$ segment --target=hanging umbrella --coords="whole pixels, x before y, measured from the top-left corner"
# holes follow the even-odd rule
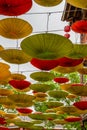
[[[59,58],[65,56],[71,52],[72,48],[72,42],[68,39],[62,36],[57,34],[48,33],[44,33],[42,34],[36,34],[28,37],[24,39],[21,43],[21,47],[25,53],[26,53],[31,56],[35,58],[44,59],[54,59]]]
[[[5,112],[4,117],[6,120],[9,119],[13,119],[17,117],[17,114],[13,113],[6,113]]]
[[[77,71],[80,67],[81,69],[83,65],[82,64],[72,67],[65,67],[59,66],[53,69],[53,71],[54,71],[66,74],[67,73],[71,73]]]
[[[87,85],[79,83],[74,83],[72,84],[67,84],[61,85],[61,88],[73,94],[80,96],[87,96]]]
[[[35,80],[37,81],[41,81],[43,82],[46,81],[44,82],[52,80],[55,76],[53,73],[47,72],[34,72],[30,74],[30,77]]]
[[[29,81],[23,80],[13,80],[15,79],[11,80],[10,79],[9,83],[12,87],[19,91],[29,91],[30,89],[30,87],[29,87],[31,83]]]
[[[30,61],[31,57],[30,57],[23,52],[22,50],[14,49],[7,49],[0,52],[0,57],[4,60],[9,63],[16,64],[22,64],[26,63]]]
[[[70,80],[66,77],[57,77],[53,79],[55,80],[54,81],[57,83],[59,83],[59,84],[68,82]]]
[[[35,2],[41,6],[50,7],[55,6],[61,3],[63,1],[61,0],[49,0],[51,1],[47,0],[34,0]]]
[[[32,27],[29,22],[26,21],[22,19],[16,18],[6,18],[1,20],[0,21],[0,35],[6,38],[15,39],[19,39],[27,36],[32,33]]]
[[[42,92],[38,92],[33,95],[36,97],[42,98],[47,97],[47,94]]]
[[[0,0],[0,14],[3,15],[13,16],[17,16],[25,13],[31,9],[32,5],[32,0],[14,0],[16,1],[10,0]]]
[[[26,79],[26,76],[23,74],[15,73],[11,73],[11,74],[10,78],[14,80],[22,80]]]
[[[49,92],[48,90],[48,95],[55,98],[65,98],[68,94],[68,92],[61,90],[50,90]]]
[[[70,55],[67,55],[67,57],[75,59],[78,59],[87,57],[87,44],[73,44],[73,47],[71,53],[68,54]]]
[[[77,70],[80,74],[86,75],[87,73],[87,68],[84,67]]]
[[[11,130],[9,128],[2,126],[0,126],[0,130]]]
[[[85,2],[82,0],[77,1],[79,0],[66,0],[67,2],[68,3],[76,7],[84,9],[87,9],[87,0],[85,0]]]
[[[1,72],[0,79],[0,83],[1,85],[3,81],[8,82],[8,78],[10,77],[11,73],[9,70],[10,66],[8,64],[0,62],[0,74]]]
[[[56,119],[52,121],[56,124],[60,124],[63,125],[67,123],[68,122],[63,119]]]
[[[42,92],[38,92],[34,94],[35,98],[34,101],[37,102],[35,101],[39,102],[42,102],[47,100],[47,94]]]
[[[31,113],[33,114],[29,114],[28,116],[33,119],[42,120],[49,120],[49,118],[51,119],[55,119],[59,116],[54,113],[39,113],[41,114],[37,113]]]
[[[5,113],[4,110],[0,110],[0,116],[2,116],[3,117]]]
[[[71,29],[75,32],[83,34],[83,33],[87,33],[87,20],[82,20],[74,22],[71,26]]]
[[[28,115],[31,119],[40,120],[45,120],[45,115],[44,114],[40,112],[41,113],[38,112],[36,113],[32,113]]]
[[[78,101],[80,102],[75,102],[73,105],[77,108],[81,110],[87,110],[87,101]]]
[[[7,64],[2,62],[0,62],[0,67],[1,71],[3,68],[8,69],[11,67]]]
[[[0,88],[0,96],[6,96],[10,95],[14,93],[12,90],[3,88]]]
[[[73,94],[69,94],[67,97],[67,98],[72,99],[77,98],[77,95]]]
[[[28,128],[34,124],[28,121],[15,121],[14,124],[20,128]]]
[[[55,113],[54,107],[53,109],[48,109],[47,108],[46,113]]]
[[[36,92],[45,92],[51,89],[52,87],[53,86],[46,84],[42,84],[38,83],[36,84],[32,84],[30,85],[30,89],[34,90]]]
[[[0,47],[0,51],[4,50],[4,48],[1,44]]]
[[[82,63],[83,61],[82,57],[81,59],[73,59],[66,57],[62,57],[64,58],[60,58],[58,59],[59,65],[59,66],[66,67],[73,67],[78,65]]]
[[[16,107],[15,103],[10,100],[9,100],[7,96],[1,96],[0,99],[0,104],[3,104],[1,105],[8,109],[14,109]]]
[[[68,114],[72,113],[75,114],[73,113],[78,112],[78,109],[76,107],[72,106],[61,106],[57,109],[66,113],[70,113]]]
[[[23,115],[27,115],[33,112],[33,110],[29,108],[16,108],[16,109],[19,113],[19,114]]]
[[[35,58],[32,58],[32,60],[30,62],[32,65],[41,70],[49,71],[50,70],[58,66],[59,63],[57,59],[55,60],[43,60]]]
[[[23,94],[11,94],[13,95],[9,95],[8,98],[15,103],[20,103],[18,104],[22,103],[25,103],[32,102],[32,99],[33,101],[35,97],[33,95]]]
[[[48,101],[46,102],[45,102],[48,108],[55,108],[63,105],[63,103],[58,101]]]
[[[11,73],[9,70],[3,68],[3,70],[0,70],[1,73],[0,78],[1,82],[3,80],[6,80],[10,77]]]
[[[15,103],[15,106],[18,107],[24,107],[22,108],[26,107],[30,107],[34,105],[34,102],[32,101],[26,101],[28,102],[23,103],[25,102],[21,103],[23,102],[19,103],[20,102]]]
[[[47,100],[47,98],[45,97],[36,97],[34,100],[34,102],[43,102]]]
[[[7,124],[5,118],[4,117],[0,117],[0,125],[4,125]]]
[[[70,122],[77,122],[82,120],[82,118],[78,116],[69,116],[65,118],[65,121]]]

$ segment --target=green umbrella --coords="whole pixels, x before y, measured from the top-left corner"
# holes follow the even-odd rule
[[[36,34],[28,37],[24,39],[21,43],[21,47],[23,51],[32,57],[38,58],[41,59],[54,59],[58,58],[63,57],[70,53],[72,49],[72,42],[68,39],[63,36],[56,34],[49,33],[46,33],[42,34]]]

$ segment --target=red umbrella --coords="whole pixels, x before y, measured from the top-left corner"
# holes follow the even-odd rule
[[[35,58],[33,58],[30,62],[31,64],[37,68],[41,69],[39,70],[44,70],[48,71],[58,66],[58,62],[59,63],[57,59],[55,60],[43,60]]]
[[[17,16],[25,13],[31,9],[32,5],[32,0],[0,0],[0,14],[2,15],[13,16]]]
[[[33,112],[33,110],[28,108],[16,108],[17,111],[24,114],[28,114]]]
[[[11,129],[1,126],[0,125],[0,130],[9,130]]]
[[[54,81],[61,84],[61,83],[65,83],[69,81],[70,80],[66,77],[56,77],[58,78],[54,78]]]
[[[80,117],[72,116],[68,116],[70,117],[65,118],[65,121],[70,122],[74,122],[81,121],[83,119]]]
[[[82,110],[86,110],[87,108],[87,101],[78,101],[80,102],[75,102],[73,105],[79,109]]]
[[[0,124],[2,125],[6,124],[6,120],[2,117],[0,117]],[[0,128],[0,130],[1,130],[1,129]]]
[[[87,20],[79,20],[81,21],[76,21],[76,22],[72,24],[71,29],[76,32],[79,33],[87,33]]]
[[[9,83],[11,85],[15,88],[21,90],[23,90],[29,87],[31,83],[29,81],[21,80],[10,80]]]
[[[71,67],[76,66],[82,63],[83,61],[83,59],[73,59],[65,57],[64,57],[62,58],[61,58],[57,61],[59,61],[59,66],[66,67]]]

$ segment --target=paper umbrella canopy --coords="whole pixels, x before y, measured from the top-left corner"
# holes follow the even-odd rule
[[[77,1],[79,0],[66,0],[67,2],[68,3],[76,7],[84,9],[87,9],[87,0],[85,0],[85,2],[82,0]]]
[[[27,36],[32,33],[32,29],[33,29],[29,22],[26,21],[22,19],[18,18],[7,18],[0,20],[0,35],[6,38],[13,39],[19,39]]]
[[[61,3],[63,1],[61,0],[49,0],[51,1],[47,0],[34,0],[36,3],[42,6],[51,7],[51,6],[55,6]]]
[[[32,0],[14,0],[16,1],[10,0],[0,0],[0,15],[14,16],[17,16],[25,13],[31,9],[32,5]]]
[[[66,38],[61,35],[49,33],[44,33],[42,34],[36,34],[28,37],[24,39],[21,43],[21,47],[23,51],[32,57],[42,59],[54,59],[62,57],[67,55],[71,52],[72,48],[72,44],[73,45],[71,41],[70,40]]]

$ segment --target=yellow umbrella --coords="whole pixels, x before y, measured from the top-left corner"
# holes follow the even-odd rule
[[[63,1],[61,0],[49,0],[51,1],[47,0],[34,0],[36,3],[42,6],[51,7],[51,6],[55,6],[61,3]]]
[[[22,80],[26,79],[26,76],[22,74],[16,73],[11,73],[10,80],[12,79],[17,80]]]
[[[15,103],[16,107],[30,107],[35,104],[34,103],[33,101],[29,101],[27,102],[23,103],[25,102],[21,103],[16,102],[18,103]]]
[[[77,1],[79,0],[66,0],[68,3],[76,7],[84,9],[87,9],[87,0],[84,1],[82,0]]]
[[[73,67],[65,67],[59,66],[53,69],[53,71],[59,72],[62,73],[71,73],[76,71],[84,65],[81,64]]]
[[[86,67],[82,67],[84,68],[81,68],[77,70],[80,74],[87,75],[87,68]]]
[[[36,97],[42,98],[47,97],[47,94],[42,92],[37,92],[33,95]]]
[[[12,94],[15,93],[11,90],[3,88],[0,88],[0,96],[7,96]]]
[[[5,119],[13,119],[17,117],[18,115],[14,113],[5,113],[4,115]]]
[[[4,69],[2,68],[9,69],[10,67],[8,64],[0,62],[0,70]]]
[[[0,81],[6,80],[6,82],[9,77],[10,77],[11,73],[9,70],[10,66],[8,64],[0,62],[0,75],[1,73],[0,77]]]
[[[0,99],[0,105],[1,103],[4,107],[9,108],[15,108],[15,103],[14,103],[10,100],[9,100],[7,96],[1,96]]]
[[[73,94],[80,96],[87,96],[87,85],[79,83],[75,83],[73,84],[65,84],[61,85],[61,88]]]
[[[1,44],[0,47],[0,51],[4,50],[4,48]]]
[[[12,73],[8,70],[3,68],[4,69],[0,70],[1,74],[0,77],[0,81],[4,80],[8,80],[6,79],[9,78],[11,74]]]
[[[6,38],[15,39],[19,39],[27,36],[32,33],[32,26],[26,21],[22,19],[16,18],[7,18],[0,20],[0,35]]]
[[[45,97],[36,97],[34,101],[37,102],[35,101],[39,102],[43,102],[47,100],[47,98]]]
[[[10,77],[2,80],[0,80],[0,84],[3,85],[4,85],[8,84],[9,80]]]
[[[0,52],[0,57],[4,60],[9,63],[16,64],[23,64],[29,62],[31,59],[31,57],[30,57],[21,50],[15,49],[7,49]]]
[[[46,113],[55,113],[55,110],[53,109],[48,109],[47,108]]]
[[[79,111],[76,107],[72,106],[61,106],[58,108],[61,112],[62,111],[66,113],[74,113]]]
[[[0,110],[0,116],[4,116],[5,112],[2,110]]]
[[[33,95],[23,94],[11,94],[13,95],[9,95],[8,98],[12,101],[17,104],[17,103],[22,104],[20,103],[25,103],[32,102],[33,101],[35,97]]]
[[[58,120],[60,119],[56,119],[52,121],[56,124],[60,124],[63,125],[67,123],[69,123],[63,119]]]
[[[77,98],[77,95],[71,94],[70,93],[67,97],[67,98],[72,99]]]

